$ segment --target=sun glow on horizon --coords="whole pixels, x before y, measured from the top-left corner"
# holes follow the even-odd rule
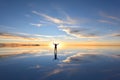
[[[49,48],[53,49],[54,48],[54,44],[58,44],[57,48],[59,49],[63,49],[65,46],[66,45],[62,42],[50,42],[48,46],[49,46]]]

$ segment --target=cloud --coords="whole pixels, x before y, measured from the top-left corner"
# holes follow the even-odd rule
[[[99,11],[100,16],[101,16],[105,19],[102,19],[98,20],[98,22],[110,24],[118,25],[120,21],[120,18],[115,16],[113,16],[101,11],[100,13]]]
[[[116,37],[120,37],[120,33],[113,33],[115,34],[111,34],[111,36]]]
[[[111,21],[105,20],[98,20],[99,22],[103,23],[114,24],[118,24],[116,23]]]
[[[42,39],[40,38],[35,38],[35,35],[33,38],[33,35],[25,33],[3,33],[5,32],[2,33],[1,31],[0,35],[1,41],[2,39],[5,40],[20,41],[32,41],[30,40],[34,41],[32,40],[36,41],[37,39],[37,41]]]
[[[118,21],[120,21],[120,18],[118,17],[112,16],[107,14],[103,12],[100,12],[100,15],[106,18]]]
[[[23,39],[34,40],[37,41],[35,40],[40,40],[41,42],[42,38],[39,36],[37,35],[39,34],[31,34],[18,32],[13,32],[15,33],[0,33],[0,37],[2,38],[6,38],[11,39],[9,38],[14,39]],[[43,36],[44,36],[44,35],[43,34]]]
[[[65,13],[65,17],[63,21],[63,19],[61,19],[54,17],[44,14],[42,14],[36,11],[33,11],[31,12],[37,15],[42,16],[45,20],[55,24],[57,24],[59,29],[65,32],[71,36],[73,36],[75,39],[75,37],[78,38],[89,38],[87,37],[91,38],[95,37],[94,38],[99,36],[98,31],[96,34],[96,31],[92,29],[83,28],[78,26],[74,26],[77,25],[77,21],[76,20],[71,18],[70,16]]]
[[[0,25],[0,32],[9,32],[16,31],[18,29],[14,26],[12,26]]]
[[[56,36],[44,35],[35,34],[35,36],[43,38],[54,39],[62,39],[60,38],[67,39],[76,39],[74,37],[65,35],[56,35]]]
[[[39,23],[38,24],[32,23],[31,23],[29,24],[37,27],[41,27],[43,25]]]
[[[3,38],[27,38],[27,36],[20,35],[9,33],[0,33],[0,37]]]
[[[76,22],[77,21],[73,19],[67,15],[67,17],[66,15],[64,20],[57,18],[44,14],[42,14],[36,11],[32,11],[32,13],[33,13],[40,16],[44,17],[46,20],[56,24],[75,24]]]
[[[59,29],[65,32],[70,35],[74,36],[78,38],[94,38],[99,36],[98,32],[96,33],[97,32],[91,29],[86,28],[82,28],[78,26],[66,26],[62,25],[58,27],[60,28]]]
[[[36,11],[31,11],[35,14],[43,17],[47,20],[57,24],[61,24],[65,22],[61,20],[47,15],[46,14],[42,14]]]
[[[64,24],[64,21],[60,20],[60,19],[49,16],[45,14],[42,14],[43,17],[47,20],[57,24]]]
[[[68,40],[74,40],[75,38],[71,36],[63,35],[55,35],[57,36],[46,35],[32,34],[22,33],[18,32],[14,33],[16,32],[12,33],[0,33],[0,39],[5,41],[3,41],[4,43],[7,39],[8,42],[8,40],[12,42],[14,41],[15,43],[17,41],[18,43],[19,41],[22,42],[20,41],[25,42],[23,41],[27,42],[25,41],[31,42],[29,41],[34,42],[47,41],[55,41],[53,40],[61,41],[61,37],[63,41],[70,39]]]
[[[32,11],[32,13],[36,14],[40,16],[42,15],[36,11]]]
[[[114,36],[120,37],[120,34],[115,34]]]
[[[40,13],[36,11],[32,11],[32,13],[33,13],[40,16],[41,18],[42,16],[44,20],[45,19],[46,22],[49,22],[53,24],[57,24],[57,26],[59,29],[59,30],[63,31],[71,37],[68,37],[72,39],[75,38],[97,38],[106,36],[108,33],[108,32],[102,31],[100,30],[102,29],[98,30],[100,28],[93,29],[93,27],[89,28],[91,27],[87,28],[89,27],[79,26],[79,23],[83,21],[80,21],[78,24],[78,21],[74,19],[73,19],[67,14],[66,13],[64,14],[65,16],[63,19],[55,17],[45,14]],[[101,19],[102,20],[97,20],[102,23],[115,24],[119,24],[112,21]],[[108,17],[114,19],[114,20],[117,19],[110,16],[105,15],[107,14],[101,13],[101,14],[101,15],[108,18]],[[49,38],[53,38],[55,36],[51,37],[49,35]],[[48,37],[47,35],[46,37]]]

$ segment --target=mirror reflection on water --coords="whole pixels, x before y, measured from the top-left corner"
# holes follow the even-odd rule
[[[94,46],[87,46],[81,47],[83,46],[75,47],[66,47],[63,49],[58,49],[56,54],[55,52],[54,54],[54,49],[46,47],[40,46],[42,47],[17,47],[11,48],[6,47],[0,48],[0,80],[120,80],[120,47],[118,46]]]

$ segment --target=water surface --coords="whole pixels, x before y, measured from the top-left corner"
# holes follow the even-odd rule
[[[96,46],[83,46],[77,47],[73,46],[71,47],[67,47],[63,49],[58,49],[57,58],[59,58],[55,60],[54,57],[54,50],[47,47],[24,47],[4,48],[0,48],[0,80],[120,80],[120,47],[118,46],[100,46],[102,47]]]

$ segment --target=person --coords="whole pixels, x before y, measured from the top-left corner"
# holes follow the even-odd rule
[[[59,45],[55,43],[54,46],[55,44],[55,51],[57,49],[57,45]]]

